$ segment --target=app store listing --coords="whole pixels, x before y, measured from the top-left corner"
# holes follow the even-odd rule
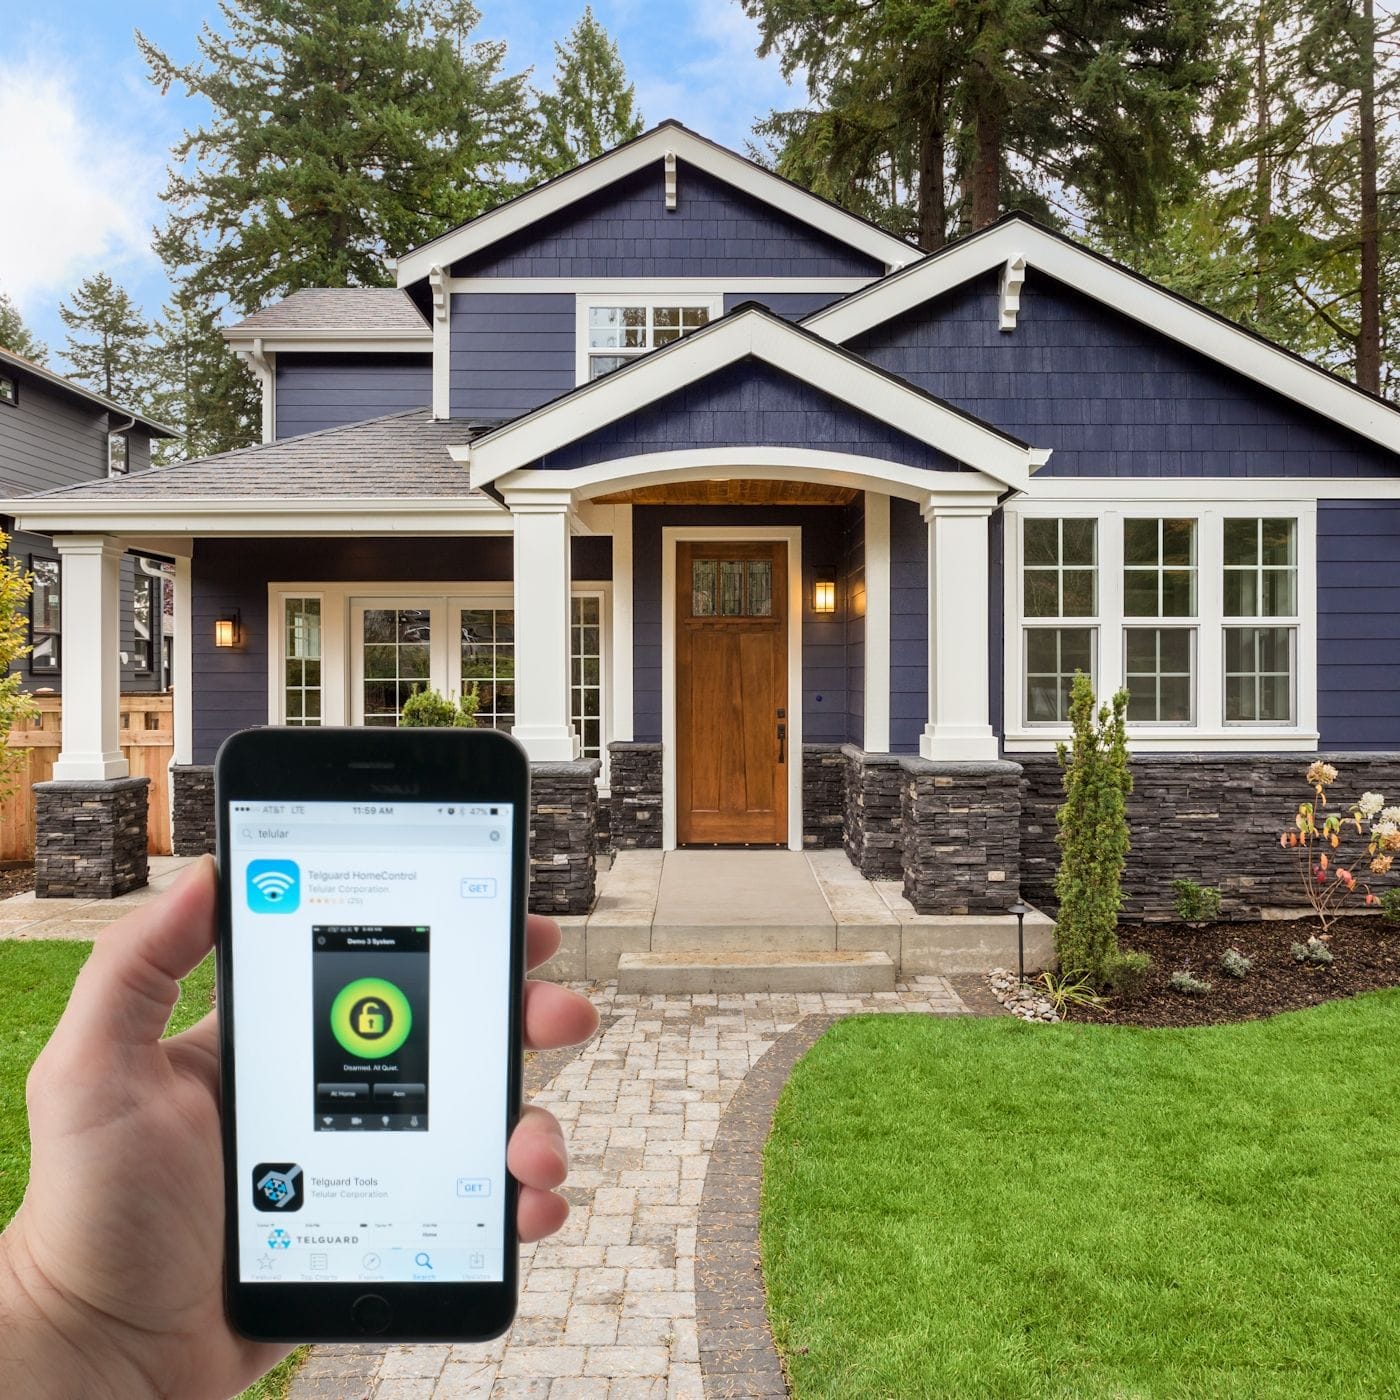
[[[239,1276],[246,1282],[494,1281],[503,1277],[503,1205],[509,1017],[511,808],[445,805],[231,802],[230,807],[238,1176],[244,1192],[239,1211]]]

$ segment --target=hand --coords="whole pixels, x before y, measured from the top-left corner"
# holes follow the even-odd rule
[[[214,1013],[177,1037],[160,1039],[184,977],[209,952],[215,938],[215,863],[205,857],[172,888],[101,932],[53,1035],[27,1081],[33,1158],[25,1201],[0,1242],[0,1370],[6,1392],[32,1400],[132,1400],[160,1396],[221,1400],[245,1387],[279,1360],[288,1348],[244,1340],[230,1330],[223,1310],[223,1174],[218,1093],[218,1037]],[[529,1107],[508,1144],[508,1167],[520,1183],[518,1225],[522,1240],[536,1240],[560,1228],[568,1212],[555,1190],[567,1176],[567,1155],[561,1130],[551,1114]],[[525,1030],[527,1046],[549,1048],[580,1042],[594,1032],[598,1016],[585,997],[548,983],[527,983]],[[550,919],[530,918],[527,963],[535,967],[556,950],[560,931]]]

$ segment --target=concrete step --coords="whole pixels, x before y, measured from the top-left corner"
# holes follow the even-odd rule
[[[886,952],[874,951],[731,952],[693,949],[684,951],[623,953],[618,960],[618,990],[622,993],[664,993],[827,992],[860,993],[894,990],[896,977],[895,964]]]

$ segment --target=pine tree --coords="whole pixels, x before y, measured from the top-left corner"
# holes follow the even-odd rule
[[[594,17],[589,5],[563,45],[556,42],[555,90],[551,93],[536,92],[541,132],[533,167],[541,178],[551,178],[642,133],[644,120],[635,107],[635,86],[629,83],[616,44]]]
[[[181,66],[138,32],[137,44],[162,92],[177,84],[213,107],[213,119],[177,143],[163,196],[171,210],[155,246],[174,277],[200,298],[224,298],[244,314],[302,287],[387,284],[386,255],[399,255],[516,192],[511,172],[523,161],[529,117],[523,76],[503,76],[504,43],[470,40],[480,14],[467,0],[220,0],[227,35],[205,25],[198,39],[200,61]]]
[[[47,346],[35,336],[25,324],[16,306],[7,294],[0,292],[0,346],[37,364],[46,365],[48,356]]]
[[[60,304],[59,315],[69,330],[64,352],[73,379],[125,406],[140,408],[154,385],[150,355],[150,326],[130,296],[106,274],[99,272],[83,280],[74,294],[71,305]]]

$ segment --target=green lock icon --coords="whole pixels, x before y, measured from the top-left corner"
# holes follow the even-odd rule
[[[365,1060],[380,1060],[397,1052],[408,1039],[414,1024],[413,1007],[402,989],[387,979],[380,977],[361,977],[340,988],[332,1003],[329,1018],[330,1028],[338,1044],[350,1054]]]
[[[366,1000],[358,1010],[355,1027],[357,1033],[369,1037],[382,1035],[385,1030],[384,1013],[380,1002],[373,1000]]]

